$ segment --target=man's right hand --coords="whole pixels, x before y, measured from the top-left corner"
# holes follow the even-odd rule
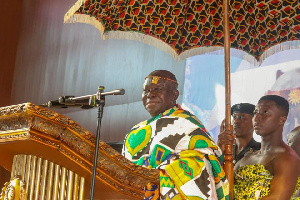
[[[225,145],[231,145],[235,144],[235,135],[233,133],[232,129],[230,130],[226,130],[225,127],[225,120],[223,120],[220,127],[220,132],[218,136],[218,140],[217,143],[218,145],[221,149],[224,154],[225,149]]]

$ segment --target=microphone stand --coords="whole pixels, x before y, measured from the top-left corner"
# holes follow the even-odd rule
[[[99,85],[96,99],[97,101],[96,105],[98,108],[98,114],[97,118],[98,118],[97,124],[96,139],[94,157],[93,170],[91,183],[90,194],[90,200],[93,200],[94,196],[95,181],[96,175],[97,164],[98,152],[99,145],[100,139],[100,134],[101,122],[103,114],[103,110],[105,103],[105,95],[101,95],[101,94],[104,90],[104,86],[100,86]],[[90,100],[91,102],[91,99]]]
[[[104,86],[100,86],[98,87],[98,91],[96,94],[83,96],[79,97],[69,96],[63,96],[59,97],[58,101],[49,101],[46,106],[46,104],[41,105],[44,106],[52,107],[53,105],[66,108],[69,106],[81,106],[81,108],[87,108],[98,107],[98,119],[97,124],[96,139],[94,157],[93,168],[91,184],[90,193],[90,200],[93,200],[94,196],[94,191],[96,174],[97,164],[98,153],[100,138],[100,134],[101,122],[103,113],[103,109],[105,104],[105,96],[108,95],[123,95],[125,94],[125,90],[121,88],[122,89],[115,90],[108,92],[104,92]],[[88,105],[86,102],[87,98],[89,100]]]

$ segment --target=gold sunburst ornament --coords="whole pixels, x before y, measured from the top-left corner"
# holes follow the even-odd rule
[[[0,195],[0,200],[27,200],[26,189],[25,182],[19,177],[15,177],[15,178],[10,181],[11,182],[6,182],[4,186]]]
[[[300,104],[300,89],[293,89],[295,90],[291,90],[291,92],[289,94],[289,102],[294,105],[298,104],[299,102]]]

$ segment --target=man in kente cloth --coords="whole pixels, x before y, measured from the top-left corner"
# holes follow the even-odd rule
[[[146,194],[144,199],[171,199],[175,200],[180,199],[229,199],[229,187],[223,170],[220,164],[219,159],[222,155],[220,148],[216,145],[208,132],[199,120],[194,115],[180,107],[176,102],[179,95],[178,84],[175,75],[168,71],[164,70],[157,70],[150,73],[145,79],[142,96],[144,106],[151,116],[151,118],[136,125],[132,129],[126,136],[123,149],[123,155],[134,163],[150,169],[159,169],[160,177],[160,185],[151,185],[146,188]]]
[[[288,115],[289,109],[289,104],[287,100],[282,97],[274,95],[269,95],[261,97],[255,108],[253,120],[254,131],[261,136],[261,150],[245,155],[234,167],[235,172],[234,179],[234,199],[240,200],[244,199],[279,200],[290,200],[297,187],[297,180],[300,174],[300,160],[295,151],[282,140],[283,127]]]
[[[228,140],[232,140],[229,144],[234,143],[233,148],[233,153],[234,161],[233,159],[234,164],[238,162],[242,157],[249,152],[256,151],[260,149],[261,145],[260,143],[254,140],[253,135],[253,130],[254,132],[252,120],[253,116],[253,112],[255,108],[255,105],[248,103],[240,103],[232,106],[231,109],[232,120],[233,130],[233,136],[231,132],[228,133],[225,129],[224,124],[225,120],[223,120],[221,127],[220,133],[218,136],[218,145],[224,153],[225,148],[225,144],[228,144]]]

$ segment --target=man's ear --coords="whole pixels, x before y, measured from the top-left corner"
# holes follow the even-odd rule
[[[281,116],[280,118],[279,125],[285,126],[284,125],[287,119],[287,116]]]
[[[175,101],[178,99],[179,95],[179,91],[177,89],[173,91],[173,97]]]

